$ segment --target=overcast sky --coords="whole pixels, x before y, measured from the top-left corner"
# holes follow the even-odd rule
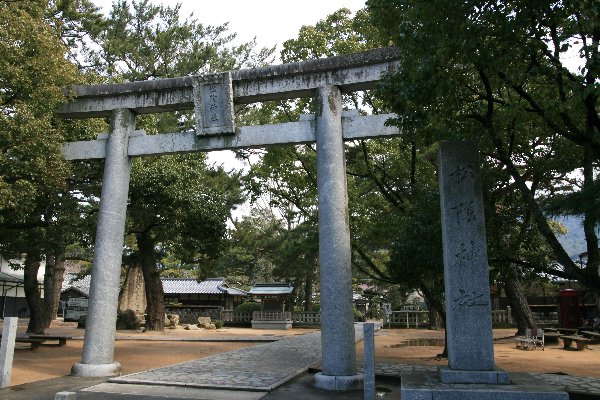
[[[229,32],[238,34],[238,40],[245,42],[249,41],[256,37],[259,47],[267,47],[278,45],[289,39],[296,38],[299,30],[304,25],[312,25],[338,9],[345,7],[354,12],[365,6],[365,0],[308,0],[296,1],[272,0],[220,0],[216,1],[196,0],[156,0],[152,3],[173,6],[178,3],[182,4],[181,16],[187,16],[191,15],[201,23],[214,26],[229,22]],[[112,0],[91,0],[108,14],[112,6]],[[281,45],[276,49],[281,51]]]

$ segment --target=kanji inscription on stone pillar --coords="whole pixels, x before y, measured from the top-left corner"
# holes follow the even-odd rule
[[[200,136],[209,135],[231,134],[235,133],[233,110],[233,96],[231,72],[220,73],[196,77],[193,82],[194,102],[196,125],[196,135]]]

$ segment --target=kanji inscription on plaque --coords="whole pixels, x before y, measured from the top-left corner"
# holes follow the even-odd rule
[[[233,96],[231,74],[228,72],[196,77],[193,83],[196,126],[196,134],[199,136],[204,135],[235,134],[233,111]]]

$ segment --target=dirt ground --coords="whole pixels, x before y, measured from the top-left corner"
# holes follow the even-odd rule
[[[316,330],[310,329],[270,330],[255,330],[248,328],[224,328],[216,331],[199,330],[189,331],[181,329],[167,330],[163,333],[142,333],[134,331],[117,331],[117,338],[126,338],[130,340],[117,340],[114,359],[122,364],[124,374],[175,364],[257,344],[250,342],[193,342],[188,339],[203,338],[225,340],[229,337],[240,337],[298,335]],[[574,351],[564,350],[561,344],[551,344],[546,346],[545,350],[521,350],[515,348],[514,329],[494,330],[495,340],[494,344],[495,360],[498,367],[507,371],[565,373],[570,375],[600,377],[600,345],[590,345],[588,350]],[[15,385],[68,375],[73,364],[81,361],[83,340],[74,339],[68,341],[65,346],[42,346],[35,350],[28,349],[28,345],[17,345],[14,356],[11,384]],[[419,329],[383,329],[377,333],[375,339],[376,361],[426,365],[447,365],[447,361],[435,358],[444,348],[426,340],[422,345],[406,346],[410,341],[416,339],[443,339],[444,332]],[[47,334],[62,334],[82,338],[84,331],[73,326],[53,326],[46,331]],[[362,361],[363,345],[361,341],[357,345],[357,358]],[[20,326],[19,333],[24,333],[24,327]]]
[[[514,337],[516,329],[494,329],[494,352],[496,367],[511,372],[530,372],[561,373],[578,376],[600,377],[600,344],[590,345],[588,349],[583,351],[565,350],[562,345],[562,340],[557,343],[547,343],[543,352],[539,347],[535,350],[516,349]],[[383,362],[396,362],[408,364],[427,365],[447,365],[447,359],[440,360],[436,356],[443,351],[443,347],[427,345],[423,346],[396,346],[410,340],[419,339],[436,339],[443,340],[445,332],[420,329],[382,329],[375,338],[375,353],[376,361]],[[363,342],[358,342],[357,347],[357,358],[361,359],[363,352]]]

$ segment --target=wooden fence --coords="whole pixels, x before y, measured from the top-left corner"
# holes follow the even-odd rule
[[[273,312],[255,311],[254,315],[249,313],[237,313],[233,311],[221,311],[221,320],[227,325],[250,326],[252,319],[263,320],[275,319],[280,320],[284,319],[293,321],[294,326],[319,326],[321,322],[320,312]],[[416,328],[423,327],[429,323],[429,315],[427,311],[417,310],[406,310],[404,311],[393,311],[389,318],[384,320],[384,326],[389,325],[397,327]],[[515,322],[513,322],[510,310],[494,310],[492,313],[492,323],[495,325],[511,325]]]
[[[388,325],[405,327],[408,328],[413,327],[418,328],[429,323],[429,315],[428,311],[412,310],[407,310],[405,311],[393,311],[392,313],[388,318],[384,319],[384,326]]]
[[[293,312],[293,321],[294,325],[315,325],[320,326],[321,321],[321,317],[320,312]]]
[[[281,319],[292,320],[294,325],[301,326],[320,326],[321,321],[319,312],[272,312],[256,311],[251,314],[249,313],[239,313],[232,311],[221,311],[221,320],[226,324],[224,325],[250,326],[252,319],[259,320],[283,320]]]
[[[254,311],[252,315],[252,320],[259,321],[287,321],[292,320],[292,313],[288,311],[284,312],[282,311]]]

